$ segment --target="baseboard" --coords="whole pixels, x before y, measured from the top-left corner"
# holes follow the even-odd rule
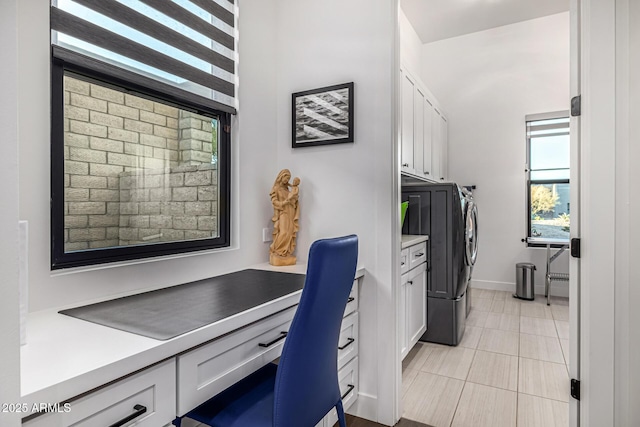
[[[515,292],[515,283],[493,281],[479,280],[471,279],[469,286],[472,288],[491,290],[505,291],[510,292]]]
[[[480,280],[471,279],[470,288],[504,291],[514,293],[515,291],[515,283]],[[554,282],[551,287],[551,295],[561,297],[569,297],[569,285],[565,282],[561,284]],[[533,292],[538,295],[544,295],[544,285],[536,285]]]
[[[377,422],[377,396],[373,396],[365,393],[359,392],[358,397],[354,403],[346,412],[349,414],[372,421]]]

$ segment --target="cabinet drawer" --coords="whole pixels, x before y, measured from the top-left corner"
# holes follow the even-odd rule
[[[409,249],[409,270],[410,270],[425,262],[426,262],[426,241],[417,245],[411,246]]]
[[[409,248],[406,248],[401,251],[401,265],[400,263],[401,270],[401,274],[403,274],[409,271]]]
[[[357,398],[359,389],[358,382],[358,357],[357,356],[338,371],[338,378],[340,390],[342,397],[343,407],[346,412],[353,404]],[[325,425],[328,427],[332,427],[337,421],[337,414],[334,407],[325,417]]]
[[[356,312],[344,318],[341,326],[341,330],[338,342],[338,369],[340,369],[346,362],[350,360],[358,354],[359,341],[358,332],[358,313]]]
[[[345,317],[352,313],[358,309],[358,281],[357,279],[353,281],[352,287],[347,303],[343,317]]]
[[[281,355],[284,339],[276,340],[288,330],[297,307],[290,308],[186,353],[177,357],[178,391],[177,413],[181,416]]]
[[[142,408],[138,407],[140,415],[124,425],[128,426],[133,424],[137,427],[155,427],[164,425],[171,422],[175,418],[176,386],[176,368],[175,357],[160,364],[146,369],[139,373],[123,379],[71,402],[69,412],[49,413],[35,418],[23,424],[24,427],[64,427],[73,425],[75,427],[87,427],[110,426],[136,413],[134,406],[139,405],[147,409],[142,414]]]

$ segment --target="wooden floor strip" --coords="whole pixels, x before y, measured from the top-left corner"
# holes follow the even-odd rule
[[[347,427],[385,427],[384,425],[364,419],[353,416],[346,414]],[[432,426],[414,421],[402,418],[394,427],[432,427]],[[340,427],[337,422],[334,427]]]

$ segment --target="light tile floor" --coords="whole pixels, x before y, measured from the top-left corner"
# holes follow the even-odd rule
[[[546,306],[546,298],[538,297],[533,301],[516,300],[507,292],[473,289],[471,293],[472,308],[467,321],[465,335],[457,347],[419,342],[403,361],[403,401],[405,418],[437,427],[563,427],[569,426],[568,415],[569,383],[568,368],[569,308],[567,298],[552,298],[550,307]]]

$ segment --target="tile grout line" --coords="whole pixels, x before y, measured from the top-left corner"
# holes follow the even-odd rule
[[[568,401],[564,401],[556,399],[554,399],[549,397],[541,396],[529,393],[519,392],[518,393],[518,394],[522,394],[524,395],[538,398],[552,401],[561,403],[568,404]]]
[[[458,398],[455,409],[453,413],[453,416],[450,421],[449,426],[450,427],[452,426],[454,421],[457,414],[461,399],[467,385],[467,381],[465,379],[463,386],[463,387]]]

